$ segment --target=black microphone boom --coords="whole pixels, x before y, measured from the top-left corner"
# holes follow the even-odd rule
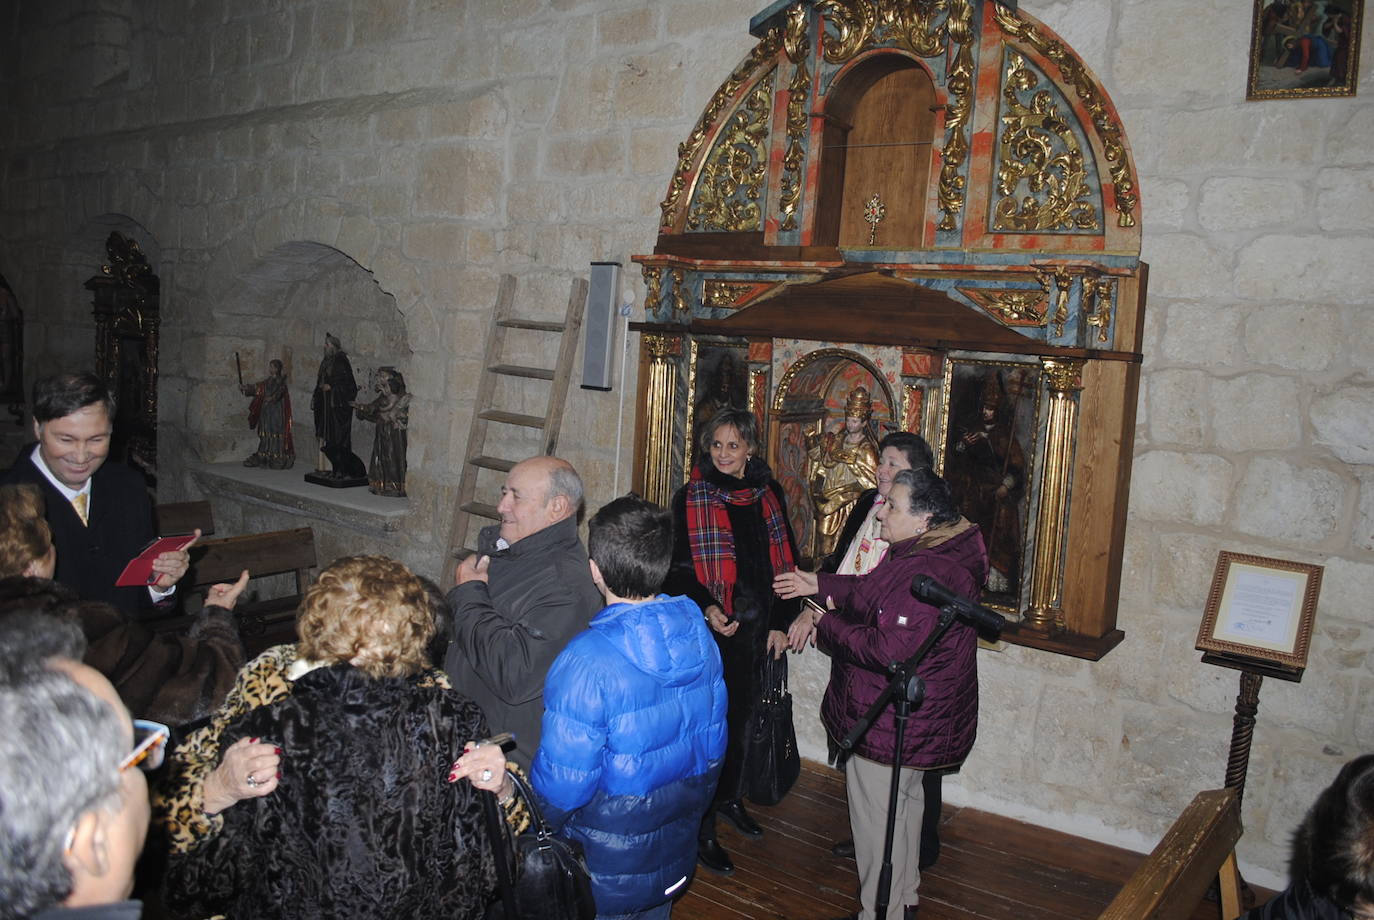
[[[989,633],[995,636],[999,634],[1005,625],[1005,620],[1001,615],[957,594],[927,575],[918,575],[913,578],[911,588],[913,595],[931,605],[944,608],[952,608],[958,617],[981,633]]]

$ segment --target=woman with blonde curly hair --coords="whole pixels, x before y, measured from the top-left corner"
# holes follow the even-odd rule
[[[331,918],[475,918],[481,914],[494,884],[491,851],[482,828],[478,793],[470,785],[445,782],[455,752],[489,732],[478,705],[450,689],[446,675],[432,667],[426,651],[435,631],[434,613],[422,582],[402,564],[379,555],[341,558],[324,570],[305,596],[298,622],[299,643],[271,649],[247,665],[221,711],[172,756],[171,791],[157,802],[157,812],[173,839],[165,888],[168,906],[180,916]]]

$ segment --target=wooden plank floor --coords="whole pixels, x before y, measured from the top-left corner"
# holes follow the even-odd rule
[[[1144,856],[1139,854],[947,803],[942,818],[940,861],[922,874],[920,920],[1071,920],[1097,918]],[[768,918],[823,920],[844,916],[858,909],[856,863],[830,855],[831,842],[850,835],[842,776],[828,767],[807,762],[798,783],[781,805],[771,808],[749,805],[750,812],[766,830],[763,838],[747,839],[721,818],[719,837],[736,864],[736,874],[723,878],[700,868],[690,889],[673,909],[674,920],[762,920]],[[1189,920],[1218,920],[1219,905],[1204,901]],[[1261,902],[1271,893],[1255,889]]]

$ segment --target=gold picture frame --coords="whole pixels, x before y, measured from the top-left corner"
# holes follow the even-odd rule
[[[1249,100],[1354,96],[1358,79],[1360,38],[1364,0],[1254,0],[1247,94]]]
[[[1324,567],[1222,550],[1219,554],[1195,648],[1227,659],[1239,659],[1299,674],[1305,668]]]

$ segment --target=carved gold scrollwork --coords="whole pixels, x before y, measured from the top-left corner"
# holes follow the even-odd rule
[[[951,0],[822,0],[815,5],[834,30],[834,38],[824,42],[824,58],[830,63],[843,63],[869,46],[891,40],[899,46],[921,56],[935,56],[944,50],[943,36],[935,23],[937,18],[947,10]]]
[[[1109,277],[1108,276],[1084,277],[1085,310],[1091,309],[1085,321],[1098,329],[1097,341],[1104,344],[1109,341],[1108,331],[1111,323],[1116,286],[1116,281]]]
[[[685,270],[676,267],[671,273],[673,285],[672,290],[672,300],[674,313],[687,313],[690,309],[685,288]]]
[[[1046,295],[1050,297],[1054,305],[1054,311],[1052,315],[1053,335],[1058,337],[1063,335],[1068,316],[1068,306],[1073,280],[1072,275],[1067,268],[1059,267],[1051,271],[1037,270],[1037,277]]]
[[[994,13],[999,26],[1008,36],[1025,42],[1056,65],[1065,81],[1071,85],[1088,112],[1100,138],[1114,187],[1119,226],[1125,228],[1136,226],[1134,212],[1137,202],[1134,179],[1130,171],[1120,123],[1115,119],[1104,95],[1081,62],[1061,43],[1044,35],[998,3]]]
[[[690,229],[719,230],[734,232],[756,230],[761,227],[761,211],[758,203],[766,175],[767,161],[766,143],[770,127],[773,76],[770,72],[748,95],[743,105],[728,121],[701,170],[687,223]]]
[[[1049,91],[1036,88],[1039,80],[1020,54],[1009,53],[1004,79],[997,189],[1002,197],[995,206],[994,228],[1027,231],[1055,229],[1095,230],[1100,227],[1093,189],[1088,183],[1083,154],[1071,124],[1059,112]],[[1030,192],[1018,201],[1017,193],[1024,180]],[[1023,103],[1017,93],[1032,92],[1029,103]]]
[[[1042,291],[1004,290],[991,295],[986,300],[986,307],[1009,323],[1020,325],[1045,325],[1047,304]]]
[[[662,213],[661,226],[671,228],[695,160],[702,146],[710,135],[715,122],[739,91],[760,67],[776,56],[782,41],[779,29],[771,29],[717,90],[689,136],[678,148],[679,159],[665,199],[659,204]]]
[[[704,282],[703,289],[703,305],[707,307],[724,308],[732,307],[739,298],[751,291],[756,285],[748,282],[733,282],[722,279],[709,279]]]
[[[968,0],[952,0],[945,26],[953,51],[946,75],[946,88],[949,95],[946,123],[946,141],[941,160],[942,164],[938,184],[938,202],[943,215],[937,229],[947,231],[956,229],[958,215],[964,206],[966,181],[960,172],[968,156],[969,146],[967,131],[972,109],[974,82],[972,7]]]
[[[1078,395],[1082,388],[1082,361],[1041,358],[1049,391],[1049,407],[1045,461],[1042,469],[1040,497],[1035,528],[1035,558],[1032,570],[1030,604],[1023,621],[1027,627],[1051,634],[1061,633],[1065,630],[1064,613],[1061,605],[1062,583],[1062,563],[1065,543],[1070,481],[1074,451],[1078,408]]]
[[[789,86],[786,127],[787,145],[783,160],[783,174],[780,181],[779,210],[783,218],[780,225],[780,230],[789,231],[797,229],[796,213],[802,190],[801,168],[804,156],[803,141],[808,123],[807,106],[811,77],[806,61],[810,46],[806,31],[807,19],[805,8],[800,3],[789,10],[784,44],[789,58],[795,65],[795,72]]]
[[[645,306],[646,312],[651,313],[659,307],[662,294],[663,271],[661,267],[648,265],[642,265],[642,273],[646,286],[646,301]]]

